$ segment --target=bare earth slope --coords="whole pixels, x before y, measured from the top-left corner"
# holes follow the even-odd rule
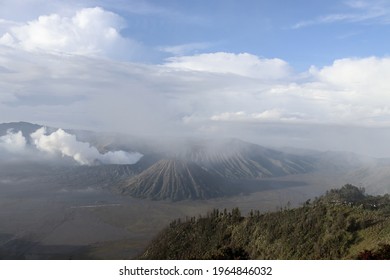
[[[163,199],[177,200],[188,199],[206,199],[223,195],[222,186],[223,188],[223,180],[205,170],[201,167],[194,163],[175,159],[164,159],[159,161],[138,175],[128,180],[121,189],[121,194],[128,194],[137,197],[154,199],[158,200]]]

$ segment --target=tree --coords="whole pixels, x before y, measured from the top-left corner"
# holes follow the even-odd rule
[[[238,207],[234,208],[232,210],[232,220],[233,222],[237,222],[241,220],[241,213]]]

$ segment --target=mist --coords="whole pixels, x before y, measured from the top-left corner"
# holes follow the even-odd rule
[[[224,138],[229,137],[236,138],[250,142],[277,149],[289,147],[294,148],[322,151],[344,151],[377,158],[390,157],[390,149],[388,149],[388,141],[390,141],[390,128],[383,126],[374,127],[366,126],[327,124],[300,124],[266,123],[241,122],[237,123],[232,123],[220,122],[213,125],[213,131],[208,132],[203,134],[203,137],[211,136]]]

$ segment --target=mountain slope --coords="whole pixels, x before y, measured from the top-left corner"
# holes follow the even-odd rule
[[[236,139],[229,139],[222,141],[216,141],[209,143],[191,143],[184,154],[180,155],[181,158],[192,161],[225,178],[234,179],[244,179],[262,178],[309,172],[314,170],[313,159],[308,157],[293,155],[266,148],[255,144],[249,143]]]
[[[375,197],[364,195],[363,190],[348,184],[338,190],[333,190],[312,203],[306,202],[304,206],[296,209],[288,209],[272,213],[261,214],[255,211],[246,217],[242,217],[238,208],[234,209],[230,212],[215,210],[206,217],[192,218],[185,221],[175,221],[167,228],[158,235],[145,251],[141,258],[146,259],[352,259],[364,257],[365,250],[377,250],[383,244],[390,244],[390,196]]]
[[[222,190],[223,180],[215,176],[194,163],[175,159],[164,159],[159,161],[138,175],[130,179],[119,188],[122,194],[128,194],[135,197],[155,199],[159,200],[162,199],[178,200],[187,199],[205,199],[225,195]]]
[[[21,131],[23,136],[26,138],[27,142],[31,141],[30,140],[30,134],[34,132],[43,126],[26,122],[12,122],[10,123],[1,123],[0,126],[0,136],[7,134],[8,131],[11,131],[16,132]]]
[[[248,192],[248,180],[253,180],[308,172],[314,170],[312,158],[287,154],[235,139],[219,141],[190,141],[177,146],[175,151],[162,149],[161,153],[152,157],[157,160],[160,156],[160,161],[149,167],[145,165],[145,170],[140,169],[140,174],[124,182],[118,187],[120,194],[141,198],[146,198],[158,200],[165,199],[176,201],[186,199],[204,199]]]
[[[136,175],[137,173],[133,165],[117,164],[112,164],[108,165],[86,166],[78,166],[57,168],[53,173],[55,176],[55,182],[64,185],[83,187],[88,186],[107,187],[120,182],[124,180],[132,177]]]

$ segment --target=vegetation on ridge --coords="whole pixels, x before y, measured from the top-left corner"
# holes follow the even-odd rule
[[[231,211],[215,209],[206,216],[188,218],[184,221],[178,220],[174,221],[164,230],[159,234],[142,255],[142,259],[359,259],[386,258],[389,254],[390,234],[390,195],[378,196],[366,195],[363,189],[348,184],[339,189],[333,189],[313,201],[306,201],[302,207],[291,209],[285,209],[271,213],[261,213],[257,211],[252,211],[244,218],[237,207]]]

